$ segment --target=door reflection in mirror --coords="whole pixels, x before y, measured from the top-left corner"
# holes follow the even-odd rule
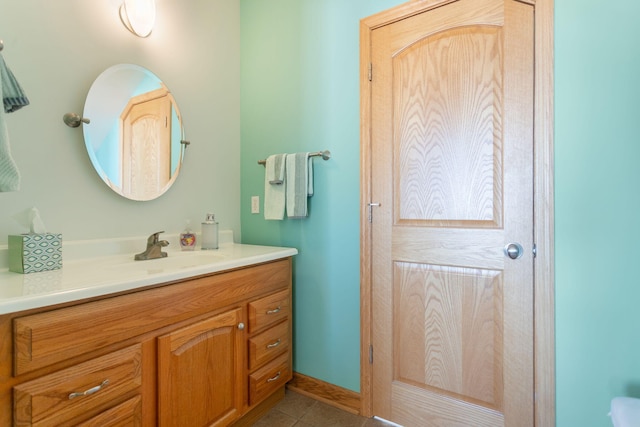
[[[118,194],[133,200],[152,200],[166,192],[177,177],[181,167],[184,153],[182,119],[175,99],[165,84],[152,72],[140,66],[131,64],[120,64],[111,67],[100,74],[90,89],[86,100],[83,115],[91,119],[90,124],[83,124],[84,139],[88,154],[96,171],[105,183]]]

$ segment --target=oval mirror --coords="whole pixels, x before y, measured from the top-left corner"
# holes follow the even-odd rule
[[[131,64],[119,64],[109,68],[99,75],[91,87],[86,99],[83,114],[91,122],[83,124],[84,139],[88,154],[96,171],[105,183],[117,193],[129,199],[142,201],[155,199],[168,190],[177,177],[181,168],[184,152],[182,120],[178,107],[171,93],[164,83],[150,71],[140,66]]]

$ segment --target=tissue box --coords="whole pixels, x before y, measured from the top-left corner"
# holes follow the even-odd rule
[[[8,240],[9,252],[9,270],[13,272],[21,273],[25,274],[60,269],[62,266],[62,234],[45,233],[43,234],[34,234],[10,235]]]

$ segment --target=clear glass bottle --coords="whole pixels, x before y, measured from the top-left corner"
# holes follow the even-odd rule
[[[206,250],[218,249],[218,224],[215,220],[215,215],[211,213],[207,213],[205,221],[202,224],[201,249]]]
[[[188,219],[186,223],[185,229],[180,235],[180,246],[182,251],[193,251],[196,246],[196,235],[191,230],[190,226],[190,222]]]

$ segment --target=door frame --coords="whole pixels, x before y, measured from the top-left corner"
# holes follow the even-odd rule
[[[519,0],[535,7],[534,122],[534,241],[537,245],[534,267],[534,413],[536,426],[555,426],[555,384],[554,261],[554,160],[553,152],[554,112],[553,96],[554,82],[553,18],[554,0]],[[369,75],[371,33],[374,29],[458,0],[414,0],[360,20],[360,27],[360,182],[360,263],[361,357],[360,361],[361,377],[360,385],[361,415],[372,417],[372,367],[370,363],[371,323],[371,228],[368,221],[371,189],[370,185],[371,167],[371,134],[370,130],[371,94]]]

